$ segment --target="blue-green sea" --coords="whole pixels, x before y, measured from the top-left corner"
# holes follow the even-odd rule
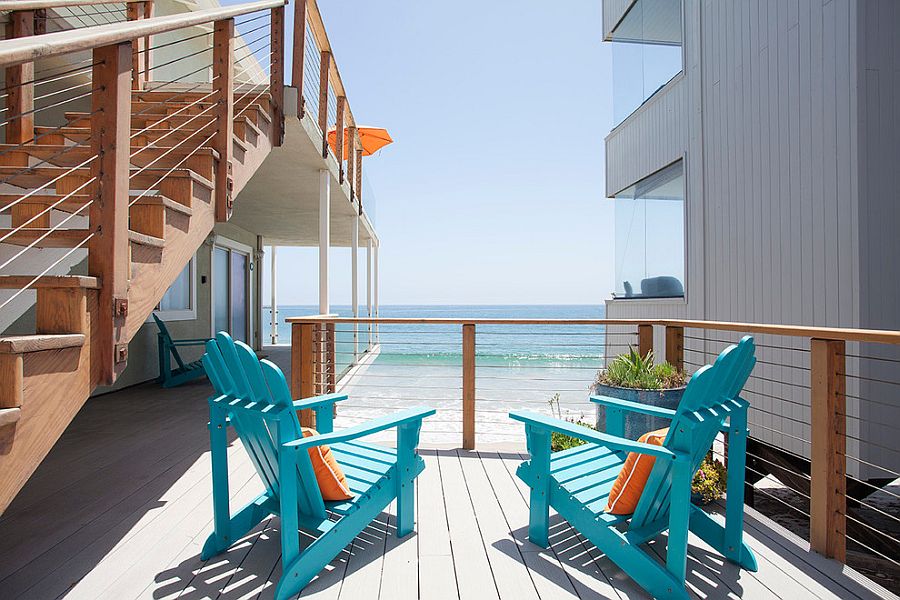
[[[589,389],[605,359],[606,331],[602,325],[478,325],[476,331],[476,430],[480,442],[522,442],[521,426],[507,417],[509,409],[526,409],[575,419],[594,420],[594,410],[588,401]],[[336,357],[338,373],[343,373],[342,389],[352,395],[338,414],[344,419],[362,419],[409,406],[427,404],[440,411],[426,423],[423,434],[429,442],[457,444],[461,425],[462,330],[460,324],[402,324],[358,325],[355,334],[352,325],[340,324],[336,328]],[[567,319],[604,318],[603,305],[524,305],[432,306],[389,305],[379,307],[379,317]],[[290,344],[290,329],[284,320],[290,317],[317,314],[315,306],[278,306],[278,343]],[[351,316],[350,306],[334,306],[331,311],[341,316]],[[618,335],[615,343],[631,342],[628,335]],[[269,342],[268,322],[263,337]],[[264,320],[268,321],[269,313],[265,308]]]

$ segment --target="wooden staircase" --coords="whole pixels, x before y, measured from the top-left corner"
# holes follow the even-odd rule
[[[22,274],[0,276],[0,290],[36,290],[34,334],[0,337],[0,510],[4,511],[96,387],[112,383],[127,363],[127,345],[222,216],[221,201],[235,197],[281,137],[281,110],[270,92],[234,94],[234,104],[228,114],[234,125],[230,147],[222,147],[216,102],[206,101],[212,88],[208,83],[205,90],[174,94],[163,90],[131,90],[129,133],[129,155],[127,177],[127,207],[127,259],[123,299],[112,293],[113,307],[105,307],[103,276]],[[35,127],[28,142],[0,144],[1,214],[8,215],[10,227],[0,228],[0,242],[34,252],[44,248],[87,247],[89,269],[93,261],[108,261],[91,242],[106,232],[87,217],[104,192],[95,165],[84,165],[96,157],[96,138],[109,122],[95,112],[65,112],[65,127]],[[50,223],[73,216],[70,228]]]

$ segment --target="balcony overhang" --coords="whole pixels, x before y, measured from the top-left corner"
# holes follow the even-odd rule
[[[349,182],[339,183],[339,166],[333,155],[323,158],[321,133],[309,112],[300,120],[296,113],[296,88],[285,88],[285,133],[283,146],[275,147],[237,196],[231,223],[262,236],[266,244],[294,246],[316,246],[319,242],[319,205],[320,173],[324,171],[330,181],[330,208],[331,246],[350,247],[352,221],[360,211],[357,200],[351,201]],[[377,235],[365,212],[360,218],[359,239],[361,246],[371,240],[377,244]]]

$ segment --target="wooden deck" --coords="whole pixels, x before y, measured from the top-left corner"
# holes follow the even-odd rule
[[[230,599],[271,598],[280,569],[277,517],[269,519],[224,554],[204,563],[199,558],[200,547],[211,528],[210,483],[205,422],[207,386],[202,382],[163,392],[157,385],[146,385],[90,400],[0,521],[0,598],[117,598],[219,598]],[[513,475],[521,454],[513,450],[473,452],[450,449],[422,450],[427,466],[417,483],[417,532],[401,541],[394,536],[393,512],[387,511],[303,592],[303,597],[353,599],[458,599],[646,598],[620,570],[558,518],[553,521],[551,550],[541,549],[527,542],[527,490]],[[760,573],[741,572],[692,538],[689,567],[691,588],[697,598],[861,598],[892,597],[854,572],[812,553],[797,537],[752,512],[747,517],[747,533],[760,562]],[[262,489],[239,443],[233,443],[229,455],[235,505],[252,498]]]

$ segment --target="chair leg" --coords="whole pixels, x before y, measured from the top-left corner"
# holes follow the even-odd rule
[[[669,523],[666,565],[669,572],[684,585],[686,574],[689,523],[691,508],[690,498],[692,473],[689,459],[680,456],[674,462],[672,469],[672,482],[670,494]]]
[[[743,546],[743,513],[746,460],[746,451],[748,430],[746,408],[733,412],[729,419],[729,434],[727,480],[726,517],[724,543],[721,550],[724,556],[733,562],[741,564],[744,553]],[[756,566],[756,562],[753,558],[753,565]]]
[[[219,407],[212,407],[210,413],[210,420],[209,424],[212,472],[213,498],[214,530],[205,543],[202,553],[202,558],[206,559],[226,549],[234,540],[231,534],[231,524],[229,502],[229,490],[227,456],[227,426],[225,413]]]
[[[726,542],[726,527],[720,518],[710,515],[700,508],[693,506],[690,519],[690,531],[719,552],[730,561],[753,573],[759,569],[755,555],[749,546],[741,539],[737,546],[737,551],[730,549],[731,542]]]
[[[396,469],[397,473],[397,537],[404,537],[413,531],[415,518],[414,485],[417,457],[415,449],[418,443],[421,421],[416,421],[412,423],[401,425],[398,429],[398,436],[397,453],[398,461]]]
[[[550,435],[548,430],[529,427],[527,431],[527,438],[528,448],[531,455],[531,467],[534,474],[534,483],[531,487],[529,503],[529,541],[545,549],[548,545],[549,529],[550,460]]]

